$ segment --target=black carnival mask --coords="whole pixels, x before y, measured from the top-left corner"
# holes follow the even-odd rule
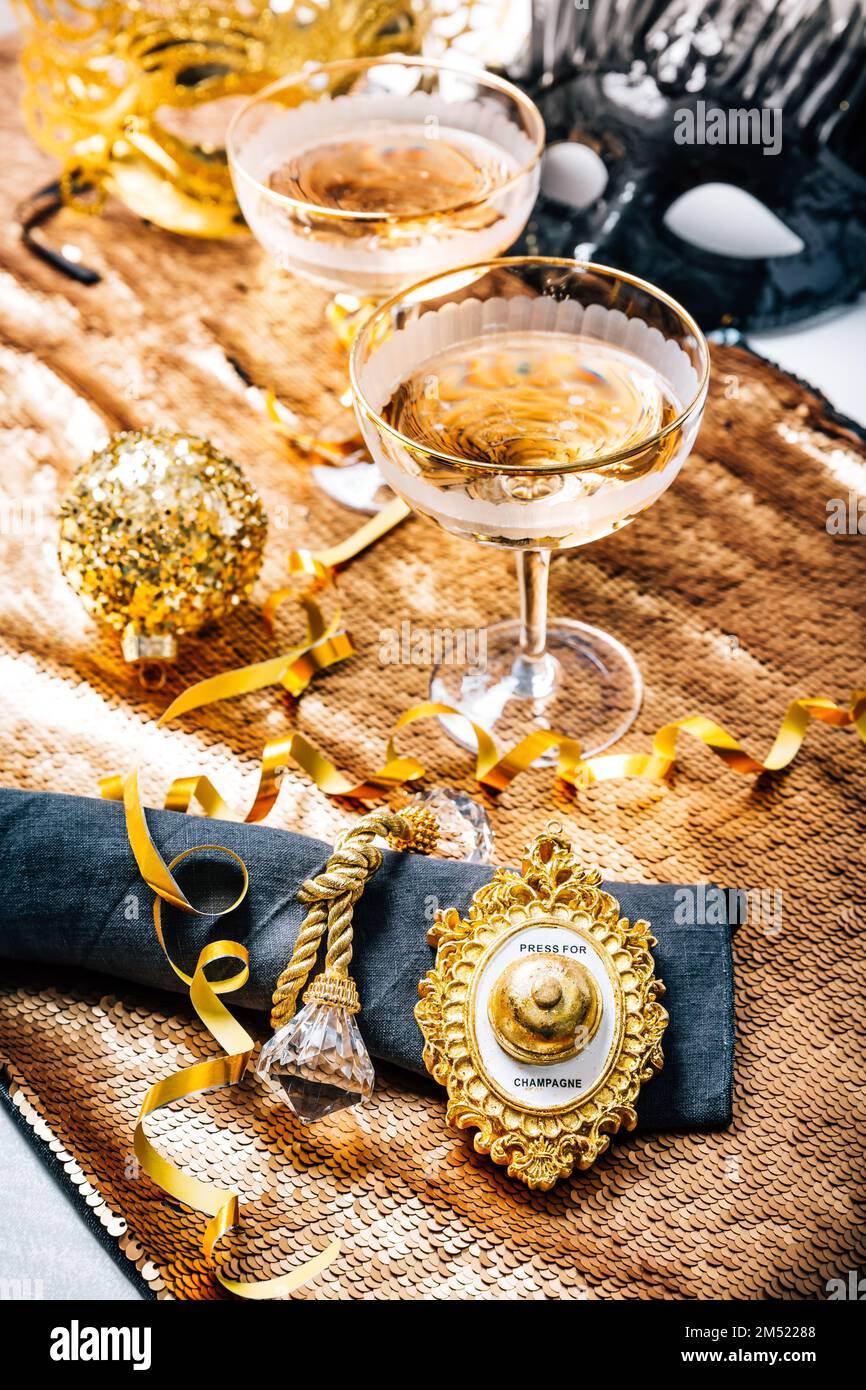
[[[790,323],[853,298],[866,283],[866,146],[862,126],[866,104],[866,3],[862,0],[587,0],[550,0],[535,22],[532,54],[521,80],[542,110],[549,138],[541,194],[520,246],[530,252],[601,260],[649,279],[686,302],[707,330],[725,326],[753,330]]]

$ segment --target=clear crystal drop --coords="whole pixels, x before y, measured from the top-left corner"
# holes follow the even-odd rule
[[[311,1124],[335,1112],[363,1103],[372,1095],[375,1077],[373,1066],[354,1017],[344,1007],[312,1001],[304,1006],[263,1046],[256,1069],[258,1074],[279,1090],[291,1109],[304,1124]]]
[[[436,816],[439,824],[438,852],[448,857],[475,863],[491,862],[494,840],[493,832],[486,809],[465,793],[451,788],[437,787],[413,797],[413,803],[429,806]]]

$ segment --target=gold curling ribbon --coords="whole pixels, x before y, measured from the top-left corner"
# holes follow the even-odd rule
[[[663,780],[676,762],[677,737],[680,730],[692,736],[711,750],[733,771],[741,775],[758,775],[782,770],[792,762],[802,744],[811,721],[815,720],[839,728],[854,727],[861,741],[866,745],[866,690],[853,690],[847,709],[826,698],[800,698],[790,703],[770,751],[763,761],[752,757],[723,726],[703,715],[690,716],[663,726],[654,736],[651,753],[645,754],[610,754],[587,760],[580,765],[574,785],[587,786],[599,781],[636,776],[659,782]]]
[[[325,550],[316,552],[314,557],[322,565],[331,570],[346,563],[393,528],[411,514],[411,509],[400,499],[396,497],[346,539]]]
[[[276,430],[304,453],[313,453],[328,463],[337,466],[345,463],[352,454],[357,452],[359,447],[358,440],[350,436],[340,440],[330,440],[304,429],[299,417],[279,400],[271,390],[263,392],[265,409],[269,420]]]
[[[536,729],[500,757],[489,732],[460,715],[473,730],[476,740],[475,778],[491,792],[501,792],[540,756],[554,747],[559,752],[555,776],[578,788],[617,778],[640,777],[656,782],[663,781],[676,763],[677,739],[680,731],[691,735],[722,759],[731,770],[745,776],[780,770],[789,765],[798,752],[812,719],[840,728],[853,727],[866,745],[866,690],[854,690],[847,710],[826,698],[805,698],[791,701],[775,740],[764,762],[752,757],[723,726],[701,714],[668,723],[655,733],[651,753],[609,754],[583,760],[578,742],[550,730]],[[426,702],[409,708],[398,720],[388,741],[386,763],[382,772],[369,779],[369,784],[393,785],[392,777],[398,757],[395,745],[396,734],[406,725],[426,718],[459,715],[459,711],[447,705]],[[350,794],[363,797],[365,793],[357,789]]]
[[[792,701],[766,760],[755,759],[718,723],[700,714],[672,722],[657,730],[650,753],[610,754],[583,760],[578,742],[549,730],[536,729],[501,757],[489,732],[467,719],[476,739],[475,777],[490,792],[501,792],[542,754],[554,748],[558,751],[556,776],[579,789],[611,779],[638,777],[661,783],[675,764],[679,731],[690,735],[720,757],[731,770],[742,775],[755,775],[788,767],[801,746],[810,722],[816,720],[839,728],[853,727],[866,744],[866,690],[853,692],[848,710],[823,697]],[[245,815],[228,805],[205,776],[173,782],[166,804],[169,808],[186,810],[194,797],[208,814],[223,819],[261,821],[279,795],[279,771],[290,761],[298,765],[326,796],[371,800],[426,775],[422,763],[398,753],[395,737],[408,725],[425,719],[462,715],[451,706],[426,701],[407,710],[398,719],[387,742],[385,761],[380,768],[358,781],[342,772],[301,733],[268,742],[263,750],[258,787],[252,806]],[[148,835],[135,770],[122,784],[116,777],[102,782],[103,795],[125,801],[131,841],[143,876],[156,893],[187,911],[194,911],[171,876]],[[199,683],[172,703],[159,722],[164,723],[176,714],[268,684],[266,677],[250,683],[249,672],[262,672],[270,663],[261,663]]]
[[[220,916],[235,909],[245,897],[249,882],[247,869],[240,857],[221,846],[196,846],[166,864],[151,838],[142,804],[137,765],[123,780],[116,776],[102,780],[102,796],[124,800],[127,833],[138,866],[154,894],[155,932],[171,969],[190,987],[190,998],[200,1018],[226,1055],[195,1064],[149,1087],[134,1129],[134,1150],[144,1169],[167,1194],[210,1217],[201,1246],[218,1280],[228,1291],[246,1299],[266,1299],[289,1294],[324,1270],[339,1254],[340,1242],[332,1242],[327,1249],[288,1274],[256,1282],[227,1279],[214,1262],[216,1242],[239,1221],[239,1195],[187,1175],[161,1156],[145,1134],[144,1120],[161,1107],[209,1088],[238,1084],[245,1074],[255,1042],[217,997],[241,988],[248,978],[248,952],[240,943],[227,940],[209,944],[200,954],[192,978],[175,965],[166,947],[161,924],[161,900],[195,915]],[[280,656],[198,682],[173,700],[156,725],[220,700],[279,683],[293,695],[300,695],[316,672],[354,654],[348,634],[338,630],[339,611],[328,625],[310,593],[301,598],[307,614],[307,643]],[[219,851],[237,861],[243,873],[243,887],[236,901],[219,913],[201,913],[188,899],[173,876],[175,866],[189,855],[208,849]],[[166,798],[167,808],[186,811],[194,798],[211,817],[240,819],[205,776],[175,779]],[[262,819],[278,793],[278,763],[263,761],[259,790],[246,820]],[[241,961],[241,969],[231,977],[213,984],[207,979],[206,966],[224,958]]]
[[[343,540],[322,551],[294,550],[288,555],[288,570],[291,577],[306,576],[312,580],[310,589],[299,597],[291,586],[278,589],[270,595],[263,606],[263,616],[268,626],[272,628],[275,611],[288,598],[296,598],[306,610],[309,631],[314,631],[317,622],[324,621],[314,594],[334,584],[336,569],[350,561],[397,525],[410,514],[410,508],[401,500],[396,498]]]
[[[239,1223],[239,1194],[184,1173],[160,1154],[147,1137],[144,1126],[146,1118],[164,1106],[206,1090],[239,1083],[243,1078],[256,1043],[217,996],[238,990],[246,983],[250,969],[247,949],[238,942],[223,940],[210,943],[201,951],[192,978],[175,965],[165,945],[161,922],[160,896],[154,900],[154,921],[157,936],[171,968],[190,988],[190,998],[199,1017],[225,1054],[221,1057],[196,1063],[149,1087],[134,1128],[134,1150],[144,1171],[171,1197],[210,1217],[202,1242],[203,1251],[221,1285],[230,1292],[245,1299],[261,1300],[289,1294],[327,1268],[340,1252],[339,1240],[290,1273],[265,1280],[242,1281],[226,1278],[214,1262],[214,1248],[226,1231]],[[209,849],[227,855],[240,865],[244,883],[236,901],[215,916],[232,911],[245,897],[250,879],[242,859],[231,851],[216,845],[200,845],[182,852],[167,866],[170,873],[186,857]],[[239,971],[213,984],[206,976],[207,966],[226,959],[241,963]]]
[[[176,696],[157,722],[157,728],[184,714],[225,699],[247,694],[278,684],[296,697],[301,695],[317,671],[322,671],[355,653],[348,633],[338,629],[339,613],[327,625],[318,605],[309,593],[301,598],[307,610],[307,643],[278,656],[202,680]],[[273,740],[267,744],[262,757],[259,785],[251,808],[244,814],[227,803],[207,776],[195,775],[174,779],[164,801],[165,808],[185,812],[195,799],[207,816],[219,819],[254,822],[265,818],[278,796],[280,773],[290,752],[291,740]],[[150,838],[140,794],[138,766],[134,766],[124,779],[116,773],[100,780],[101,793],[106,799],[124,800],[127,830],[135,857],[145,880],[154,892],[185,912],[195,912]]]

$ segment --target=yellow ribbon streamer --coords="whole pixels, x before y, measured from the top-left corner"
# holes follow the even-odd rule
[[[611,754],[582,759],[578,742],[552,731],[537,729],[500,757],[488,731],[466,719],[476,738],[475,778],[491,792],[501,792],[539,757],[554,748],[559,752],[555,776],[578,788],[617,778],[640,777],[656,782],[663,781],[676,763],[678,731],[686,732],[721,758],[731,770],[745,776],[782,770],[794,760],[812,719],[840,728],[853,727],[866,745],[866,690],[854,690],[847,710],[825,698],[807,698],[791,701],[770,752],[763,761],[752,757],[724,727],[704,715],[690,716],[663,726],[654,734],[651,753]],[[428,702],[411,707],[399,718],[388,741],[384,772],[369,778],[369,784],[392,785],[398,759],[394,740],[400,729],[421,719],[460,714],[450,706]],[[359,797],[365,794],[356,788],[351,794]]]
[[[309,632],[317,632],[317,624],[323,624],[321,611],[314,596],[317,591],[324,590],[335,583],[337,568],[347,563],[391,530],[410,514],[410,510],[404,502],[396,498],[343,540],[321,551],[295,550],[288,555],[288,570],[291,577],[307,576],[312,582],[310,589],[299,597],[293,587],[287,586],[273,592],[263,604],[263,616],[268,626],[272,628],[275,612],[286,599],[296,598],[306,610]],[[331,624],[336,626],[339,616],[339,608]]]
[[[651,753],[602,755],[582,762],[571,780],[578,786],[585,787],[601,781],[637,776],[658,782],[663,781],[675,764],[679,730],[687,733],[720,757],[730,770],[742,775],[758,775],[782,770],[792,762],[804,741],[810,722],[814,720],[839,728],[854,727],[861,741],[866,745],[866,690],[854,690],[847,709],[826,698],[800,698],[790,703],[770,751],[763,761],[754,757],[721,725],[705,716],[695,715],[667,724],[655,733]]]
[[[691,716],[667,724],[656,732],[650,753],[610,754],[583,760],[578,742],[549,730],[536,729],[501,756],[489,732],[467,719],[476,740],[475,779],[492,793],[501,792],[544,753],[557,749],[556,777],[578,788],[617,778],[639,777],[661,783],[676,763],[678,732],[687,733],[720,757],[731,770],[745,776],[781,770],[793,760],[813,719],[838,728],[853,727],[866,744],[866,691],[853,692],[848,710],[823,698],[794,700],[789,706],[776,739],[765,760],[753,758],[723,726],[703,715]],[[228,805],[205,776],[175,780],[169,791],[166,807],[186,810],[195,798],[208,815],[234,821],[259,821],[267,814],[279,794],[279,772],[292,761],[328,796],[370,800],[424,776],[426,769],[417,759],[401,755],[395,745],[398,733],[412,723],[443,716],[462,717],[452,706],[427,701],[405,710],[390,733],[383,766],[359,780],[341,771],[299,731],[267,743],[262,753],[258,789],[246,814]],[[131,843],[143,876],[157,894],[188,912],[195,911],[169,873],[149,835],[139,793],[137,773],[134,769],[124,783],[115,777],[102,781],[103,796],[124,800]],[[171,703],[159,723],[204,705],[282,680],[278,663],[263,662],[198,683]]]
[[[242,944],[228,940],[210,944],[201,952],[192,978],[175,965],[165,944],[161,921],[162,900],[195,915],[221,916],[239,906],[250,884],[245,864],[235,853],[219,846],[196,846],[166,864],[151,838],[142,802],[137,765],[124,779],[109,776],[101,784],[103,796],[124,801],[127,834],[142,875],[154,892],[154,921],[156,934],[170,967],[190,988],[190,997],[200,1018],[226,1055],[195,1064],[149,1087],[134,1129],[134,1150],[145,1170],[168,1195],[211,1217],[202,1239],[202,1249],[221,1285],[244,1299],[266,1299],[289,1294],[324,1270],[339,1254],[339,1242],[332,1242],[327,1249],[289,1274],[265,1280],[239,1281],[226,1278],[215,1263],[214,1250],[221,1237],[240,1220],[239,1194],[186,1175],[160,1155],[147,1136],[143,1124],[149,1115],[174,1101],[214,1087],[237,1084],[243,1078],[254,1047],[254,1041],[217,997],[241,988],[248,978],[248,953]],[[311,590],[300,598],[307,617],[307,643],[279,656],[198,682],[171,702],[156,727],[216,701],[278,684],[298,697],[315,674],[354,653],[348,634],[338,630],[339,610],[327,624]],[[242,869],[243,885],[238,899],[219,913],[202,913],[188,900],[172,872],[185,857],[205,849],[217,850],[232,857]],[[205,776],[175,779],[166,798],[166,807],[186,812],[194,799],[210,817],[240,819]],[[274,760],[263,762],[258,793],[246,820],[257,820],[266,815],[278,793],[277,745]],[[229,978],[212,985],[206,975],[207,965],[226,958],[241,961],[241,969]],[[295,573],[312,573],[315,580],[328,581],[327,571],[316,562],[312,570],[299,558]]]
[[[411,514],[411,509],[400,498],[395,498],[347,538],[331,547],[314,553],[314,558],[322,565],[332,569],[345,564],[392,529]]]
[[[228,698],[246,694],[278,684],[300,695],[315,673],[354,653],[348,635],[329,631],[310,648],[298,648],[280,656],[202,680],[178,695],[157,722],[157,728],[184,714]],[[257,793],[246,815],[230,807],[207,776],[197,775],[174,779],[165,798],[165,808],[186,812],[194,799],[213,818],[235,821],[259,821],[267,815],[279,792],[279,777],[292,740],[272,740],[264,750]],[[172,876],[150,836],[140,795],[139,772],[136,764],[124,779],[115,774],[100,780],[103,798],[124,801],[128,836],[137,862],[145,880],[155,893],[186,912],[196,912]]]
[[[304,453],[314,454],[325,462],[335,466],[344,465],[351,456],[358,453],[360,442],[356,433],[350,431],[338,438],[330,439],[305,429],[299,417],[277,398],[272,391],[264,391],[265,410],[269,420],[276,430]]]
[[[240,1281],[224,1277],[214,1260],[215,1246],[228,1229],[239,1224],[240,1206],[238,1194],[184,1173],[162,1156],[148,1138],[143,1125],[148,1116],[167,1105],[209,1089],[238,1084],[243,1078],[256,1043],[217,996],[239,990],[248,980],[249,960],[245,946],[230,940],[214,941],[201,950],[192,978],[175,964],[167,949],[162,931],[159,895],[154,900],[154,928],[169,964],[180,979],[190,986],[190,998],[201,1021],[223,1050],[224,1056],[196,1063],[152,1085],[146,1094],[134,1130],[134,1150],[143,1169],[168,1195],[211,1218],[201,1244],[219,1282],[230,1292],[246,1299],[266,1299],[289,1294],[324,1270],[336,1257],[341,1246],[338,1240],[292,1272],[266,1280]],[[201,845],[182,852],[167,866],[169,873],[186,857],[205,850],[218,851],[237,861],[244,875],[239,898],[216,916],[232,911],[244,898],[250,881],[241,857],[218,845]],[[241,963],[238,972],[213,984],[207,979],[207,966],[226,959]]]

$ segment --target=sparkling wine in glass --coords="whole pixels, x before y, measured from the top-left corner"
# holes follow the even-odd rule
[[[379,309],[362,328],[352,351],[351,376],[362,433],[388,484],[417,512],[464,539],[516,550],[522,617],[487,628],[483,664],[444,665],[434,672],[430,698],[446,703],[511,743],[538,724],[579,739],[587,756],[613,743],[631,725],[641,704],[642,684],[637,664],[620,641],[570,617],[547,623],[547,585],[551,553],[593,542],[623,528],[670,487],[694,442],[706,398],[709,360],[705,338],[687,312],[654,286],[603,266],[548,259],[515,258],[472,265],[403,290]],[[465,721],[448,718],[445,725],[459,742],[472,744]]]
[[[537,193],[545,128],[536,107],[519,89],[492,75],[426,59],[391,56],[319,64],[261,90],[234,118],[227,137],[228,155],[239,204],[254,235],[280,266],[335,293],[338,312],[354,309],[359,322],[372,305],[411,281],[474,260],[497,256],[514,242],[524,228]],[[339,487],[339,499],[357,506],[359,495],[372,496],[366,464],[347,469],[317,470],[317,477]]]

